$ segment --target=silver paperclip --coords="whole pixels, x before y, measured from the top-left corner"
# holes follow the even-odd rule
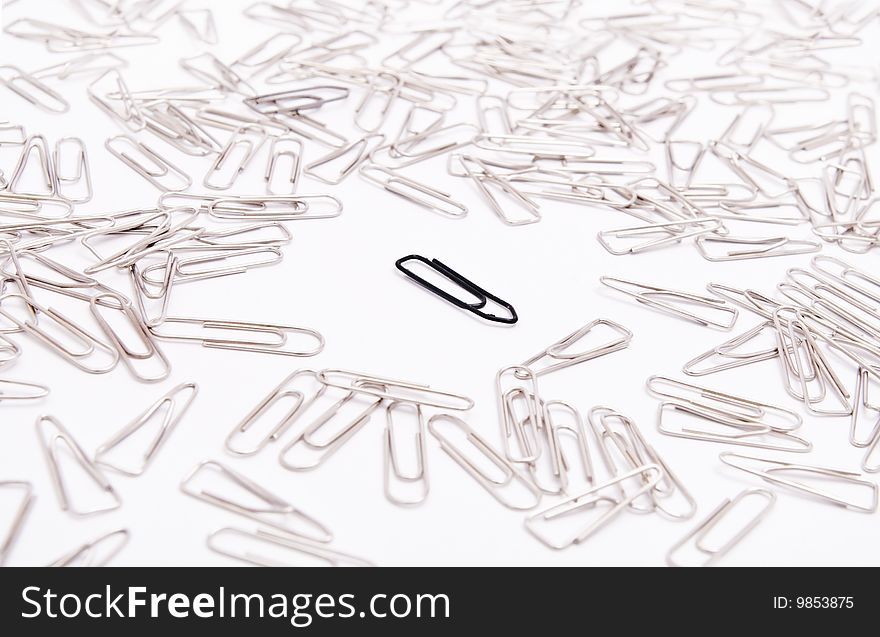
[[[303,173],[330,185],[338,185],[365,161],[373,151],[383,143],[385,139],[384,134],[373,133],[365,136],[341,148],[333,150],[328,154],[317,159],[305,166]],[[330,176],[324,176],[314,169],[350,155],[353,157],[343,167]],[[375,140],[371,145],[370,140]]]
[[[496,376],[496,398],[505,455],[508,460],[515,463],[532,463],[538,459],[542,453],[539,433],[544,427],[544,409],[538,394],[537,376],[529,368],[517,366],[511,366],[500,369]],[[509,389],[505,387],[505,377],[513,378],[518,383]],[[518,405],[524,405],[520,417]]]
[[[215,190],[224,190],[232,187],[239,176],[243,173],[268,138],[266,132],[261,126],[241,127],[233,134],[214,160],[204,177],[202,182],[205,187]],[[235,169],[230,171],[230,175],[226,182],[214,183],[210,180],[215,174],[219,174],[224,168],[226,162],[237,148],[243,148],[244,152]],[[253,139],[246,135],[252,134]]]
[[[325,526],[310,516],[241,474],[234,471],[216,461],[208,460],[199,463],[183,480],[180,485],[181,491],[187,495],[290,534],[318,542],[331,542],[333,535]],[[207,488],[195,486],[201,474],[212,474],[220,477],[225,481],[227,490],[239,490],[238,500],[234,495],[221,495]],[[247,493],[246,497],[242,498],[241,492]],[[260,504],[254,504],[255,498]]]
[[[267,195],[292,195],[297,191],[301,169],[303,153],[303,145],[302,141],[290,135],[286,135],[278,137],[273,137],[269,149],[269,155],[264,176]],[[289,174],[286,180],[288,186],[288,192],[277,192],[273,185],[278,164],[284,159],[289,159],[291,164]]]
[[[285,553],[291,553],[312,557],[332,566],[371,567],[372,563],[364,559],[290,536],[281,535],[259,529],[255,533],[231,527],[226,527],[209,534],[207,541],[208,548],[217,553],[249,564],[266,567],[280,567],[303,566],[299,562],[291,563],[288,555],[284,560],[274,557],[267,557],[260,554],[270,548]],[[221,546],[223,537],[230,539],[234,538],[239,544],[255,543],[257,547],[235,550]]]
[[[532,509],[540,503],[541,491],[510,462],[462,420],[454,416],[446,414],[437,414],[428,420],[428,430],[440,443],[441,448],[462,468],[476,480],[490,495],[507,508],[520,511]],[[438,426],[442,422],[450,423],[458,432],[466,437],[464,443],[455,443],[449,435],[440,433]],[[479,451],[481,458],[479,462],[472,459],[462,450],[464,444]],[[507,491],[517,489],[516,484],[521,494],[517,500],[512,497]],[[486,467],[486,460],[494,467],[494,472]],[[527,494],[528,498],[523,501],[523,494]]]
[[[862,478],[860,473],[812,465],[797,464],[784,461],[728,452],[719,454],[719,459],[729,466],[760,477],[766,481],[794,489],[858,512],[873,513],[877,511],[878,503],[878,487],[876,483]],[[866,503],[844,498],[828,491],[811,486],[807,483],[778,475],[787,472],[795,475],[812,474],[825,480],[866,487],[870,494]],[[759,467],[739,465],[736,460],[754,461]]]
[[[708,566],[725,555],[751,531],[767,514],[777,499],[774,493],[765,489],[750,489],[740,492],[734,499],[725,498],[711,514],[669,550],[666,556],[666,563],[670,566],[685,566],[675,559],[676,554],[691,540],[695,540],[694,549],[706,558],[697,565],[702,566]],[[715,526],[724,520],[737,505],[748,497],[756,497],[766,500],[762,508],[725,541],[718,546],[707,546],[705,539]]]
[[[56,141],[53,159],[57,193],[59,197],[76,204],[85,203],[91,200],[93,192],[90,169],[86,147],[82,139],[75,137],[64,137]],[[76,146],[75,155],[75,169],[69,177],[62,168],[63,162],[63,149],[68,145]],[[82,189],[81,194],[68,193],[64,192],[68,189]]]
[[[156,187],[164,192],[186,190],[192,183],[190,176],[163,157],[146,144],[125,135],[120,135],[106,140],[105,147],[108,151]],[[115,147],[120,143],[126,144],[139,152],[149,163],[145,164],[142,160],[138,160],[126,152]],[[179,183],[165,184],[159,180],[168,176],[174,178]]]
[[[0,482],[0,490],[19,490],[23,491],[23,496],[19,505],[13,516],[12,521],[10,525],[3,535],[0,535],[0,566],[4,565],[22,529],[33,504],[35,499],[32,486],[30,482],[22,481],[14,481],[4,480]]]
[[[53,113],[64,113],[69,110],[70,104],[63,96],[34,76],[25,72],[17,67],[10,65],[0,65],[0,82],[12,91],[33,105]],[[2,77],[8,71],[12,72],[11,77]]]
[[[88,457],[76,441],[56,418],[45,415],[39,417],[36,422],[37,435],[44,453],[52,481],[56,491],[61,509],[76,516],[88,516],[115,510],[121,506],[121,501],[116,491],[100,470]],[[80,510],[72,500],[58,462],[58,452],[61,445],[67,449],[81,468],[111,501],[106,504]],[[45,423],[54,429],[55,433],[47,438],[44,433]]]
[[[11,321],[14,325],[32,336],[79,369],[88,373],[101,374],[111,371],[119,360],[119,353],[115,348],[104,343],[65,316],[54,310],[40,305],[31,299],[20,294],[5,294],[0,299],[0,315]],[[19,299],[42,316],[50,318],[73,343],[67,345],[46,329],[37,325],[36,321],[19,319],[2,306],[3,302],[12,298]],[[88,361],[99,350],[111,356],[111,361],[103,366],[89,366]],[[78,345],[79,349],[74,349],[74,344]]]
[[[651,491],[656,487],[663,475],[661,468],[655,464],[646,464],[638,467],[624,474],[619,475],[600,485],[595,486],[584,492],[566,499],[544,510],[533,514],[526,518],[525,527],[533,536],[549,548],[559,550],[584,542],[600,529],[604,527],[621,512],[632,504],[635,499]],[[547,522],[562,517],[585,512],[592,513],[595,518],[573,535],[570,534],[562,540],[555,540],[539,530],[539,522]],[[640,487],[623,497],[605,495],[601,492],[613,486],[618,491],[622,482],[638,478],[642,483]],[[601,513],[593,513],[598,509]],[[653,474],[650,478],[645,475]]]
[[[245,456],[256,454],[270,443],[276,442],[303,412],[326,391],[327,386],[319,382],[317,374],[313,369],[296,370],[286,377],[249,412],[236,426],[225,439],[224,446],[232,454]],[[242,447],[235,444],[236,439],[243,436],[271,409],[285,399],[292,400],[293,404],[273,426],[270,431],[250,447]],[[316,387],[307,394],[305,389],[294,389],[294,384],[302,377],[310,378]]]
[[[536,377],[545,374],[593,359],[628,347],[633,335],[630,330],[608,319],[596,319],[552,344],[522,363],[521,367],[530,369]],[[594,346],[582,351],[574,352],[569,351],[572,346],[582,339],[586,338],[599,326],[604,326],[619,335],[600,345]],[[546,364],[538,368],[535,364],[546,360]]]
[[[323,336],[314,329],[287,325],[218,319],[209,319],[190,317],[166,317],[159,325],[147,326],[150,333],[158,339],[197,343],[206,348],[231,350],[299,357],[308,357],[317,355],[323,350],[325,342]],[[311,347],[298,346],[288,343],[288,335],[300,335],[314,342]],[[200,330],[189,333],[173,332],[174,325],[195,326]],[[251,334],[255,336],[238,338],[224,337],[223,332]]]
[[[880,434],[880,415],[877,408],[870,404],[868,392],[870,381],[870,376],[867,370],[863,368],[858,368],[853,399],[853,409],[850,423],[849,441],[853,446],[861,448],[868,447]],[[860,433],[859,421],[864,419],[863,413],[869,410],[873,411],[876,417],[871,428],[866,435]]]
[[[138,476],[142,474],[190,406],[198,391],[198,386],[194,383],[185,383],[176,386],[161,397],[143,412],[108,440],[96,449],[94,460],[96,464],[129,476]],[[123,442],[143,428],[164,409],[158,431],[141,456],[139,463],[132,467],[123,466],[106,457]],[[185,392],[189,394],[181,400],[180,395]]]
[[[687,292],[663,288],[612,277],[604,276],[599,279],[603,284],[619,292],[635,298],[638,302],[665,313],[681,317],[701,325],[715,327],[725,330],[731,329],[735,323],[739,313],[737,309],[728,304],[725,300],[712,297],[702,296]],[[712,312],[719,312],[729,316],[729,322],[722,322],[707,316],[702,316],[683,308],[697,306]]]
[[[447,217],[462,218],[466,216],[468,212],[467,207],[453,198],[450,194],[419,182],[393,171],[388,168],[371,163],[364,163],[358,171],[361,176],[371,182],[380,186],[389,192],[405,199],[417,205]]]
[[[803,421],[802,417],[794,411],[766,403],[662,376],[653,375],[646,382],[647,391],[653,396],[688,403],[709,411],[715,411],[728,418],[741,420],[746,424],[766,426],[780,432],[792,431],[800,427]],[[773,421],[769,421],[772,413],[775,417]]]
[[[716,409],[711,409],[692,403],[682,403],[667,401],[661,403],[658,409],[657,430],[664,435],[689,439],[780,451],[805,453],[812,449],[812,443],[786,431],[779,431],[766,424],[746,421],[738,415],[726,414]],[[668,420],[664,425],[664,415],[670,412],[679,412],[698,419],[707,426],[712,423],[716,426],[714,430],[683,425],[676,429],[669,425]]]
[[[125,547],[131,535],[127,529],[118,529],[85,543],[49,564],[48,567],[99,567],[104,566],[118,554]],[[99,553],[99,549],[106,551],[103,555]]]
[[[373,411],[379,407],[384,398],[371,398],[364,409],[337,431],[333,433],[325,440],[319,439],[319,433],[339,412],[342,407],[361,396],[357,391],[348,391],[343,397],[336,401],[279,452],[279,463],[286,469],[293,471],[306,471],[315,469],[333,454],[368,422]],[[292,459],[287,456],[299,454],[299,459]]]
[[[383,451],[383,482],[386,499],[399,506],[416,506],[425,501],[429,491],[425,421],[422,412],[421,405],[398,402],[390,402],[385,406],[386,422]],[[400,412],[407,409],[412,410],[416,420],[414,469],[408,472],[403,470],[395,437],[401,435],[394,432],[402,427],[395,423],[394,411]],[[403,495],[405,490],[408,495]]]
[[[168,377],[171,371],[170,363],[164,354],[153,341],[149,328],[134,309],[130,301],[118,293],[110,292],[104,292],[93,297],[90,302],[90,311],[110,341],[119,353],[119,357],[135,378],[143,382],[158,382]],[[139,342],[132,347],[124,342],[118,331],[113,328],[99,309],[99,300],[109,298],[119,305],[120,311]],[[154,371],[144,373],[137,363],[145,363],[153,360]]]
[[[319,379],[326,385],[357,393],[363,393],[383,399],[420,404],[427,407],[458,411],[470,410],[475,402],[466,396],[434,389],[425,385],[338,369],[325,369],[319,372]]]

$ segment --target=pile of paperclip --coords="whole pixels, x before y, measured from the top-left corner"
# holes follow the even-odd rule
[[[546,200],[629,216],[639,223],[600,231],[597,243],[616,256],[691,244],[710,262],[816,253],[827,243],[858,254],[880,246],[880,218],[866,152],[876,141],[877,64],[859,64],[864,33],[880,25],[880,8],[858,0],[640,0],[624,11],[609,5],[604,16],[577,0],[404,0],[255,2],[243,14],[278,31],[230,60],[207,53],[179,60],[194,85],[143,87],[126,72],[125,47],[156,45],[173,19],[207,46],[219,41],[212,10],[164,0],[71,0],[86,25],[77,29],[30,16],[7,20],[3,32],[68,56],[43,69],[0,64],[0,82],[8,94],[61,117],[71,108],[65,95],[80,90],[109,118],[105,149],[159,191],[153,207],[89,215],[74,214],[104,183],[91,173],[86,144],[74,136],[50,141],[23,121],[0,123],[0,147],[20,147],[17,163],[0,171],[0,249],[3,253],[0,346],[5,368],[29,346],[42,345],[85,373],[108,373],[121,361],[135,379],[150,383],[168,378],[172,366],[159,341],[185,341],[206,347],[302,357],[320,353],[325,339],[311,327],[174,315],[170,296],[178,286],[277,264],[291,236],[287,222],[338,217],[344,205],[334,194],[300,194],[301,174],[332,188],[356,174],[412,206],[454,219],[470,214],[466,204],[420,176],[431,163],[476,192],[487,209],[509,227],[538,222]],[[502,505],[531,511],[549,496],[553,504],[525,518],[525,529],[553,550],[583,542],[628,510],[684,521],[695,516],[698,504],[630,418],[609,407],[595,406],[583,417],[571,403],[541,396],[538,377],[627,347],[633,334],[621,325],[599,318],[496,376],[502,445],[495,445],[457,416],[475,404],[469,397],[357,371],[299,369],[285,378],[233,428],[224,445],[232,456],[253,455],[280,441],[296,422],[304,426],[282,446],[277,461],[291,472],[316,468],[368,423],[373,411],[385,410],[385,496],[401,506],[417,506],[428,497],[428,435]],[[831,256],[815,256],[808,267],[790,269],[774,294],[711,282],[706,293],[605,276],[600,281],[644,306],[709,327],[732,330],[743,308],[765,321],[693,358],[682,371],[693,378],[772,359],[781,367],[784,391],[814,416],[849,417],[849,443],[866,451],[861,471],[880,472],[880,403],[869,386],[880,381],[880,277]],[[660,400],[657,428],[664,435],[778,452],[770,457],[723,452],[720,461],[778,486],[858,511],[877,511],[878,486],[859,472],[792,462],[777,453],[807,452],[813,444],[796,433],[803,420],[795,411],[673,378],[654,376],[646,389]],[[121,504],[105,470],[136,477],[145,471],[197,395],[197,384],[178,384],[90,455],[56,417],[42,416],[37,425],[61,508],[76,516],[110,511]],[[255,531],[229,526],[207,537],[212,551],[257,564],[295,563],[305,555],[336,566],[370,563],[329,547],[330,529],[289,502],[222,463],[208,459],[181,483],[184,493],[262,525]],[[712,563],[726,553],[773,507],[776,492],[754,488],[727,499],[668,552],[669,564]],[[100,508],[79,509],[58,462],[64,446],[108,498]],[[125,545],[130,531],[120,528],[59,558],[54,564],[105,564]],[[7,560],[34,498],[29,481],[5,479],[0,486],[23,494],[12,527],[0,534],[0,564]],[[717,523],[745,499],[759,499],[761,509],[722,541],[706,541]],[[83,325],[37,300],[49,292],[85,302],[96,325]],[[135,432],[158,423],[158,431],[136,464],[122,462],[115,454]],[[718,128],[696,138],[681,136],[693,114],[709,106],[725,113]],[[41,400],[50,388],[3,377],[0,400]],[[79,270],[54,256],[53,248],[73,242],[90,254],[91,265]],[[671,73],[677,63],[694,57],[715,62],[711,72],[693,77]],[[266,169],[260,186],[241,183],[245,169],[258,160]],[[597,329],[612,332],[605,345],[578,350],[578,343]],[[199,175],[178,168],[177,155],[204,159]],[[261,417],[283,401],[292,406],[267,429]],[[127,275],[126,293],[100,279],[108,271]],[[862,487],[865,498],[840,497],[833,484]],[[334,419],[344,406],[358,405],[356,416],[340,425]],[[398,445],[403,420],[415,434],[415,444]],[[774,164],[774,156],[804,168],[797,176]],[[389,114],[404,105],[404,124],[391,130]],[[462,100],[473,106],[470,119],[451,115]],[[24,186],[23,174],[39,170],[40,187]],[[130,343],[113,324],[121,320],[138,339]],[[261,505],[227,495],[238,488]],[[403,46],[386,52],[384,34]],[[763,334],[773,345],[754,349]],[[360,132],[349,138],[342,120]],[[659,86],[663,97],[642,97]],[[253,194],[228,194],[233,185]],[[817,488],[804,475],[826,480]]]

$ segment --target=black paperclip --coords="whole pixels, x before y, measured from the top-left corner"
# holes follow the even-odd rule
[[[431,259],[418,255],[409,255],[396,260],[395,267],[420,285],[454,305],[487,320],[505,324],[515,324],[518,320],[517,313],[511,304],[488,292],[436,259]],[[452,295],[404,267],[404,263],[415,260],[423,263],[457,285],[463,290],[477,297],[478,301],[474,303],[468,303]],[[511,316],[509,318],[501,317],[482,311],[489,300],[508,310]]]

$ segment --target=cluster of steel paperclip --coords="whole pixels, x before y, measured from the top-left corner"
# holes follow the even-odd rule
[[[641,224],[600,231],[597,242],[615,256],[692,243],[709,262],[787,256],[820,251],[823,242],[860,254],[880,245],[880,218],[865,150],[876,142],[876,66],[831,62],[825,55],[863,45],[861,33],[880,24],[880,9],[858,0],[773,0],[759,7],[741,0],[639,0],[631,10],[596,17],[577,0],[458,0],[438,6],[425,0],[255,2],[243,14],[279,31],[228,61],[208,52],[179,60],[196,85],[137,87],[120,48],[156,44],[172,19],[207,46],[219,40],[212,10],[164,0],[70,0],[88,26],[74,28],[31,17],[7,21],[4,33],[74,56],[40,70],[0,64],[0,84],[35,107],[61,115],[71,108],[64,94],[74,84],[124,132],[106,138],[105,149],[161,192],[154,207],[90,215],[73,214],[103,184],[91,174],[85,142],[73,136],[51,141],[17,122],[0,123],[0,147],[20,147],[18,161],[0,177],[2,274],[0,366],[21,354],[20,340],[39,343],[82,371],[101,375],[122,364],[140,382],[164,381],[172,368],[158,341],[190,341],[206,347],[302,357],[320,353],[325,342],[319,331],[290,325],[174,315],[169,306],[173,287],[279,263],[291,236],[285,222],[336,217],[343,203],[332,194],[300,194],[301,175],[334,187],[356,173],[407,203],[450,218],[465,217],[469,206],[421,175],[430,161],[466,186],[505,224],[517,227],[542,220],[541,200],[627,214]],[[553,550],[583,542],[626,510],[685,521],[696,515],[697,503],[631,418],[609,407],[593,407],[584,419],[572,403],[544,398],[538,388],[539,376],[626,348],[633,334],[621,325],[598,318],[520,363],[498,371],[496,389],[503,444],[498,448],[456,415],[475,405],[465,396],[412,382],[335,369],[293,371],[233,428],[224,445],[233,456],[255,455],[301,424],[280,449],[279,464],[289,471],[314,470],[368,423],[373,412],[384,409],[384,483],[386,498],[400,506],[419,506],[428,496],[428,436],[504,507],[531,511],[549,496],[555,502],[525,519],[525,529]],[[702,293],[605,276],[601,282],[646,307],[718,329],[732,330],[743,308],[763,321],[684,364],[683,373],[696,377],[772,359],[782,368],[785,391],[815,416],[850,417],[849,443],[866,450],[861,470],[880,472],[880,404],[868,387],[880,378],[880,278],[831,256],[816,256],[808,268],[792,268],[773,294],[714,282]],[[197,395],[196,383],[176,385],[98,449],[88,454],[58,419],[43,415],[36,424],[61,508],[75,516],[111,511],[122,504],[104,470],[136,477],[144,472]],[[326,526],[246,476],[212,459],[196,466],[180,485],[184,493],[263,525],[256,531],[227,526],[207,537],[212,551],[256,564],[278,564],[266,551],[338,565],[370,563],[328,547],[333,536]],[[794,411],[672,378],[648,378],[648,393],[661,399],[656,426],[663,435],[784,452],[809,452],[812,443],[795,434],[803,419]],[[768,482],[858,511],[877,511],[878,486],[857,472],[723,451],[721,461]],[[769,511],[777,496],[767,489],[749,489],[721,504],[667,553],[668,563],[712,563],[727,552]],[[67,449],[107,498],[100,507],[79,508],[59,465],[59,449]],[[121,528],[73,550],[54,564],[105,564],[129,539]],[[34,501],[30,482],[6,480],[0,488],[22,491],[22,503],[9,530],[0,535],[0,565],[6,560]],[[761,499],[760,510],[719,543],[705,538],[738,502]],[[88,327],[36,300],[49,292],[85,302],[96,325]],[[1,378],[0,400],[36,400],[50,393],[42,384]],[[695,139],[679,134],[706,104],[727,113],[719,126]],[[158,432],[134,465],[115,454],[133,434],[158,422]],[[714,72],[695,76],[670,75],[668,67],[689,56],[714,60]],[[49,256],[55,246],[73,243],[85,249],[92,263],[80,269]],[[155,141],[205,163],[198,176],[184,170]],[[129,277],[129,294],[115,289],[97,277],[113,270]],[[246,169],[262,156],[263,185],[242,184]],[[792,122],[784,109],[813,103],[807,122]],[[830,483],[862,487],[864,499],[837,496]],[[605,344],[579,349],[578,342],[609,330]],[[290,406],[266,430],[265,415],[280,404]],[[22,176],[37,166],[40,188],[24,186]],[[413,7],[433,17],[413,22],[399,18]],[[138,338],[129,343],[113,325],[121,319]],[[403,125],[391,131],[390,114],[405,108]],[[454,114],[462,99],[472,105],[474,118]],[[414,443],[398,444],[404,422],[414,434]],[[806,473],[827,480],[821,488],[801,480]],[[782,17],[782,26],[767,26],[768,11]],[[786,165],[757,156],[772,149]],[[385,36],[404,45],[385,53]],[[644,97],[660,84],[664,97]],[[253,195],[224,194],[234,186]],[[773,343],[755,349],[765,334]]]

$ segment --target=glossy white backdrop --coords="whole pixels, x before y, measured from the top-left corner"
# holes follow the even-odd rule
[[[420,169],[426,180],[465,201],[471,212],[463,221],[443,218],[387,193],[354,175],[335,189],[304,177],[300,193],[332,192],[344,200],[345,210],[338,219],[287,224],[294,235],[279,266],[174,288],[172,314],[258,320],[315,327],[327,337],[326,349],[314,360],[208,350],[191,344],[160,343],[173,365],[172,377],[158,385],[138,384],[122,366],[102,377],[83,374],[27,338],[18,337],[25,353],[13,366],[0,370],[0,377],[39,381],[51,387],[51,396],[35,404],[0,403],[0,478],[33,481],[37,500],[8,564],[41,565],[103,532],[124,526],[132,537],[113,565],[217,565],[234,563],[207,550],[206,534],[225,525],[248,527],[247,521],[182,495],[179,481],[199,460],[217,459],[252,478],[327,524],[336,536],[335,546],[383,565],[661,565],[667,549],[722,500],[760,482],[724,467],[717,458],[724,446],[660,436],[655,427],[657,401],[646,394],[644,380],[653,373],[681,377],[682,363],[761,320],[744,311],[730,335],[650,311],[601,288],[598,278],[605,274],[699,292],[711,280],[770,292],[788,267],[807,266],[809,256],[709,264],[689,245],[622,257],[611,256],[596,243],[597,230],[630,225],[631,218],[603,209],[543,202],[541,223],[515,228],[502,225],[469,182],[445,175],[442,160]],[[624,515],[585,544],[558,553],[548,550],[524,531],[522,514],[503,509],[429,439],[430,496],[422,507],[401,510],[384,499],[382,488],[382,413],[374,414],[372,421],[317,471],[291,474],[276,463],[280,443],[249,459],[229,457],[222,440],[259,399],[295,368],[338,367],[416,381],[472,396],[477,405],[463,417],[494,443],[500,442],[493,384],[496,370],[521,361],[581,325],[600,317],[620,322],[635,333],[629,349],[541,378],[541,395],[570,401],[585,413],[595,405],[608,405],[632,417],[699,501],[696,519],[679,524],[653,516]],[[108,475],[124,501],[120,511],[78,520],[60,511],[35,435],[34,420],[44,412],[58,417],[89,453],[173,385],[195,380],[201,389],[193,405],[143,478]],[[774,511],[722,562],[727,565],[880,564],[880,519],[780,491]],[[73,104],[68,115],[48,115],[0,87],[0,119],[21,123],[50,139],[77,134],[88,144],[96,197],[76,214],[155,206],[158,192],[104,150],[104,139],[122,131],[87,100],[84,79],[52,83]],[[515,305],[521,321],[510,328],[481,323],[414,286],[394,269],[394,260],[411,253],[438,258]],[[204,47],[174,21],[161,29],[161,45],[119,50],[131,65],[123,72],[132,90],[193,83],[177,59],[196,54]],[[815,444],[815,450],[794,460],[856,470],[863,453],[846,443],[847,419],[806,417],[801,433]],[[784,392],[777,362],[767,362],[703,379],[708,386],[800,409]],[[274,32],[272,28],[241,17],[242,2],[211,3],[221,40],[214,53],[227,61]],[[34,70],[60,60],[41,45],[0,35],[0,62]],[[703,101],[680,135],[702,140],[719,135],[735,112]],[[19,1],[4,9],[4,23],[25,14],[73,25],[79,19],[67,1]],[[777,121],[819,121],[843,115],[843,100],[837,95],[828,103],[795,105],[777,113]],[[663,77],[697,74],[709,55],[686,50]],[[238,181],[235,193],[262,193],[263,154]],[[200,181],[208,165],[149,140]],[[348,110],[320,116],[349,132]],[[843,258],[877,272],[877,254]],[[472,101],[461,98],[456,117],[474,119]],[[71,248],[71,263],[86,263],[84,251]],[[399,126],[404,108],[396,106],[389,129]],[[310,144],[307,162],[325,151]],[[387,36],[388,51],[406,40]],[[426,5],[417,10],[433,16],[436,9]]]

